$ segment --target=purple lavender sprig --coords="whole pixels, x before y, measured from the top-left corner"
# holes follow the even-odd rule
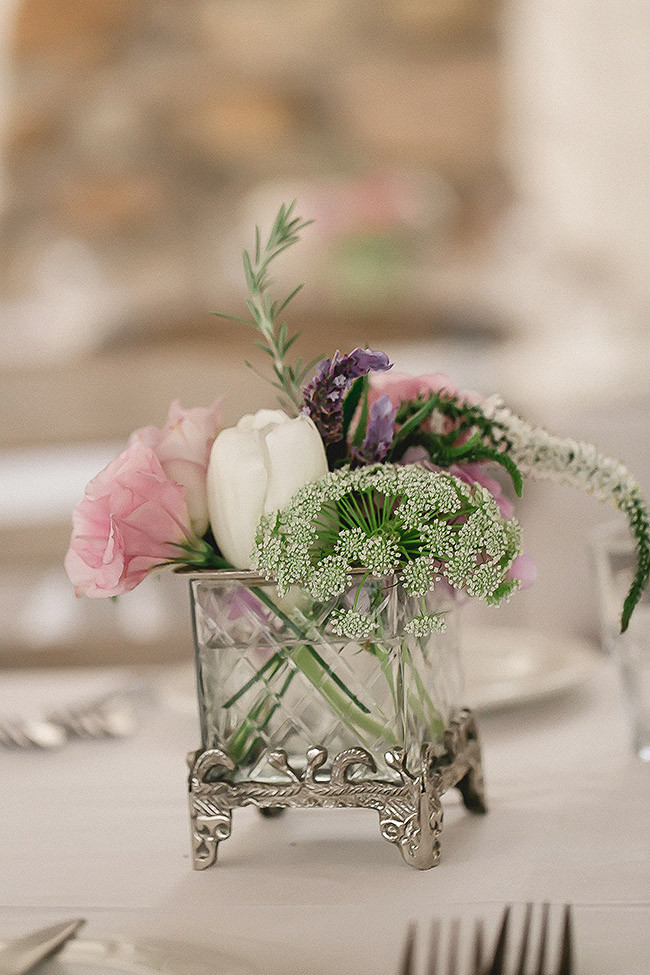
[[[304,391],[304,403],[301,412],[311,417],[318,429],[326,446],[337,443],[343,439],[343,403],[345,396],[353,382],[358,378],[374,371],[383,373],[393,366],[384,352],[358,348],[348,355],[342,356],[338,349],[331,359],[325,359],[319,364],[315,375]]]
[[[352,447],[351,453],[353,461],[359,464],[372,464],[384,461],[393,443],[395,430],[395,420],[398,407],[394,407],[388,395],[384,394],[371,406],[370,417],[364,440],[360,447]]]

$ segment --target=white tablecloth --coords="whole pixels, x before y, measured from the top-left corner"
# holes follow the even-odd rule
[[[334,974],[393,975],[408,918],[459,917],[468,935],[473,918],[481,915],[493,926],[504,904],[551,900],[554,920],[563,901],[574,903],[578,971],[584,975],[646,975],[650,969],[650,914],[649,829],[650,769],[630,753],[612,663],[603,659],[581,689],[546,702],[479,717],[490,811],[484,818],[466,813],[454,795],[446,799],[441,864],[422,873],[405,866],[396,848],[380,838],[376,814],[357,810],[294,810],[275,820],[264,820],[252,809],[235,811],[233,837],[221,845],[217,867],[196,873],[190,868],[185,753],[199,744],[196,719],[160,704],[146,711],[139,734],[128,740],[71,744],[57,753],[0,751],[0,938],[55,919],[80,915],[88,917],[87,937],[162,938],[214,946],[249,962],[253,970],[276,975]],[[24,672],[0,675],[0,716],[121,684],[121,674]],[[221,972],[216,954],[214,975]]]

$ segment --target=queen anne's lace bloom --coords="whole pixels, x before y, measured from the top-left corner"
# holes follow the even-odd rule
[[[425,548],[436,558],[444,560],[448,559],[452,556],[455,545],[455,536],[451,527],[445,522],[440,522],[442,521],[431,524],[424,523],[420,525],[420,531],[422,535]]]
[[[402,585],[409,594],[415,596],[423,596],[428,592],[432,590],[434,585],[433,574],[433,560],[430,555],[420,557],[404,565],[401,577]]]
[[[356,527],[351,529],[342,529],[339,533],[338,539],[335,546],[335,551],[339,554],[351,564],[360,560],[363,547],[368,537],[360,527]]]
[[[412,635],[418,637],[423,637],[434,631],[442,632],[445,628],[445,620],[443,614],[426,614],[409,620],[405,625],[405,630]]]
[[[328,555],[313,567],[309,569],[306,577],[309,590],[315,598],[322,599],[342,594],[351,585],[352,581],[348,568],[347,561],[339,555]]]
[[[365,638],[371,635],[377,626],[377,621],[363,613],[357,612],[353,610],[335,610],[330,617],[330,624],[333,631],[337,635],[353,639]]]
[[[359,560],[363,566],[377,578],[393,573],[400,565],[400,551],[397,542],[388,535],[382,533],[368,537],[362,546],[359,556]]]
[[[257,565],[266,578],[274,578],[281,595],[293,584],[303,585],[319,602],[339,596],[352,584],[352,570],[363,573],[359,591],[368,576],[394,576],[410,595],[424,598],[442,578],[459,590],[494,604],[509,596],[516,584],[506,578],[509,568],[521,549],[521,531],[515,519],[503,519],[491,494],[479,485],[470,485],[443,471],[431,472],[419,467],[382,464],[354,469],[342,468],[304,486],[284,509],[262,519],[257,534]],[[367,635],[372,618],[357,611],[356,600],[352,609],[333,612],[330,621],[337,632],[352,637]],[[444,626],[444,617],[417,615],[412,632],[422,633]]]

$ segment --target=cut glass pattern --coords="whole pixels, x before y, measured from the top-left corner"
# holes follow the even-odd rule
[[[443,602],[435,593],[425,597],[427,613],[445,613],[446,630],[419,637],[404,632],[404,623],[422,611],[422,599],[408,596],[391,578],[366,580],[359,592],[359,578],[346,594],[321,604],[300,588],[279,599],[274,585],[251,573],[203,572],[191,579],[200,716],[203,748],[221,748],[237,765],[234,781],[250,779],[275,782],[283,777],[266,759],[270,751],[284,749],[293,768],[304,768],[307,749],[322,745],[332,757],[351,747],[362,747],[373,755],[379,776],[392,781],[396,773],[383,761],[386,750],[404,747],[409,767],[418,768],[422,742],[440,743],[452,713],[460,704],[462,681],[459,657],[457,611],[452,601]],[[375,613],[379,624],[371,636],[355,639],[335,635],[331,625],[334,611],[351,608],[356,599],[356,610]],[[372,773],[361,768],[351,774],[359,779]],[[330,774],[326,764],[318,774]]]

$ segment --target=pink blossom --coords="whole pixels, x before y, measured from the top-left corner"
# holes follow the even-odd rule
[[[221,409],[222,399],[216,399],[209,408],[200,407],[184,410],[177,399],[170,405],[167,422],[162,429],[150,426],[135,431],[130,438],[131,444],[138,441],[152,449],[160,462],[166,475],[185,488],[185,495],[193,530],[200,537],[206,533],[209,519],[207,504],[206,477],[211,447],[221,426]]]
[[[507,578],[518,579],[520,582],[520,588],[523,590],[530,588],[535,582],[537,577],[537,568],[533,558],[528,553],[523,553],[514,559],[512,564],[507,574]]]
[[[370,377],[369,401],[371,405],[383,395],[388,395],[394,406],[398,406],[401,402],[444,390],[450,395],[454,396],[458,394],[458,387],[443,373],[430,374],[415,376],[391,371],[384,373],[373,373]]]
[[[192,538],[184,487],[168,478],[152,449],[136,440],[87,485],[84,498],[73,512],[73,530],[69,549],[65,558],[65,568],[78,596],[86,595],[92,598],[110,597],[127,592],[139,584],[154,566],[182,554],[176,546]]]
[[[435,393],[442,392],[457,399],[459,403],[471,406],[479,404],[483,398],[473,390],[460,390],[446,374],[439,373],[414,376],[392,372],[381,374],[371,374],[370,381],[369,402],[371,406],[383,395],[387,395],[395,408],[402,402],[428,396]],[[423,428],[430,429],[433,423],[438,433],[446,434],[454,430],[454,421],[448,417],[439,417],[436,422],[432,417],[424,421]]]
[[[251,613],[255,615],[263,622],[268,622],[270,615],[264,608],[260,600],[247,589],[242,587],[234,590],[230,598],[228,619],[232,621],[237,620]]]

